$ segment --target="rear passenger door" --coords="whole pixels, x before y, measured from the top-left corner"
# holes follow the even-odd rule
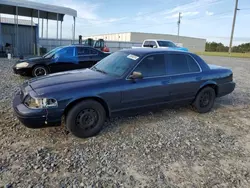
[[[92,63],[91,61],[90,50],[88,47],[77,47],[77,51],[79,63],[79,68],[87,68],[91,67]]]
[[[191,100],[195,98],[196,93],[198,90],[202,81],[202,72],[201,68],[198,63],[191,55],[178,53],[174,54],[171,53],[166,55],[167,67],[167,73],[170,77],[170,96],[171,100],[177,100],[175,101],[184,100]]]

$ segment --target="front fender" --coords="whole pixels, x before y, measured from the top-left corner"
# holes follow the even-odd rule
[[[75,103],[76,105],[78,101],[80,101],[90,99],[95,100],[102,104],[108,114],[107,114],[109,118],[111,116],[111,112],[110,108],[108,104],[102,97],[98,96],[83,96],[81,97],[73,98],[67,102],[66,106],[64,111],[66,111],[71,108]]]

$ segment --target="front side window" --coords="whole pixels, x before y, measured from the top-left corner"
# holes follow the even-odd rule
[[[67,47],[63,48],[60,50],[56,52],[54,57],[56,58],[60,57],[61,58],[67,58],[75,56],[74,55],[74,47]]]
[[[157,54],[155,55],[151,55],[143,59],[137,67],[136,67],[134,71],[136,72],[140,72],[144,78],[150,77],[154,77],[166,75],[166,72],[165,59],[163,54]]]
[[[42,57],[46,58],[50,58],[53,57],[56,53],[62,49],[62,47],[58,47],[54,49],[53,49],[47,53]]]
[[[140,57],[136,55],[118,51],[118,52],[113,53],[110,55],[109,55],[100,61],[90,69],[101,72],[102,73],[119,77],[126,73],[139,59]]]
[[[168,54],[167,57],[167,62],[169,67],[168,70],[168,74],[172,75],[176,74],[180,74],[191,73],[200,72],[200,69],[196,62],[188,55],[182,54]]]

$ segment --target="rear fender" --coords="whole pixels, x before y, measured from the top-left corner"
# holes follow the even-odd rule
[[[213,85],[217,86],[217,83],[215,81],[209,80],[201,84],[199,89],[203,88],[204,87],[209,85]]]

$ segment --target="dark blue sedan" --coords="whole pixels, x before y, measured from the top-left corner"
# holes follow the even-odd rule
[[[119,51],[108,56],[89,69],[71,71],[49,75],[32,79],[22,85],[20,90],[16,95],[13,102],[13,106],[15,113],[21,122],[28,127],[33,128],[40,128],[51,126],[60,125],[62,117],[65,116],[66,126],[68,130],[78,137],[88,137],[96,135],[101,130],[106,118],[131,109],[140,109],[157,105],[174,103],[191,104],[198,113],[205,113],[210,111],[213,106],[216,97],[220,97],[231,93],[235,87],[233,80],[233,75],[232,70],[218,66],[206,64],[199,56],[188,52],[176,51],[172,51],[164,49],[139,48]]]

